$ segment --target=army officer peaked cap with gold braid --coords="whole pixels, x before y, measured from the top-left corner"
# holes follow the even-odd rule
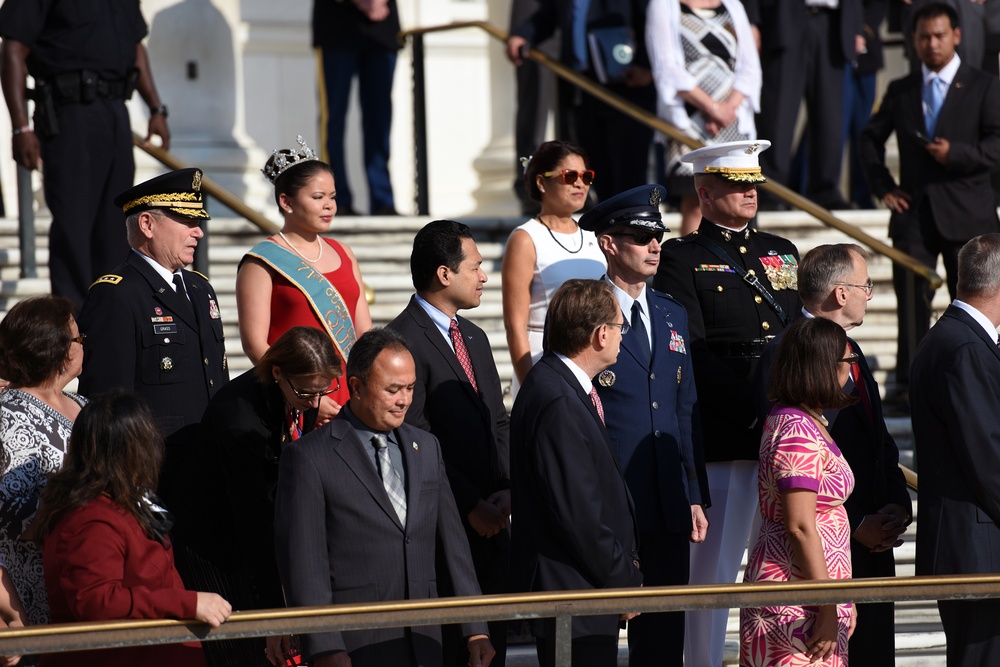
[[[166,173],[132,187],[116,197],[114,204],[121,207],[126,215],[154,209],[164,209],[180,216],[196,219],[211,219],[205,207],[201,188],[203,172],[195,167]]]

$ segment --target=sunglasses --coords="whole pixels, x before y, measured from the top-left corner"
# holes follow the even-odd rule
[[[85,340],[87,339],[87,335],[82,333],[79,336],[71,338],[71,342],[75,342],[84,345]]]
[[[661,243],[665,232],[659,231],[657,232],[637,232],[631,233],[623,232],[611,234],[612,236],[619,237],[630,237],[635,245],[644,246],[649,245],[651,241],[655,240],[659,243]]]
[[[321,398],[339,390],[340,386],[340,382],[338,381],[335,387],[317,392],[304,392],[299,390],[292,384],[288,378],[284,378],[290,388],[298,399],[303,400],[310,400],[316,398]]]
[[[560,176],[563,182],[568,185],[572,185],[576,183],[578,178],[582,179],[584,185],[589,186],[593,183],[595,172],[592,170],[585,170],[581,171],[569,169],[555,170],[543,173],[542,176],[546,178]]]
[[[847,363],[852,365],[858,363],[859,359],[859,355],[857,353],[852,353],[838,362]]]

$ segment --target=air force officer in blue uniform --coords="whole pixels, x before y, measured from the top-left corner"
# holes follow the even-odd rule
[[[660,218],[659,203],[664,193],[662,186],[646,185],[624,192],[596,206],[580,219],[581,228],[595,232],[609,265],[604,279],[610,284],[630,329],[623,337],[617,362],[597,377],[598,391],[605,410],[607,428],[635,505],[640,537],[640,559],[644,585],[682,585],[688,583],[690,542],[703,542],[708,526],[703,509],[709,502],[702,452],[695,424],[696,393],[690,353],[687,315],[683,306],[666,294],[647,289],[646,281],[656,274],[659,263],[660,243],[667,228]],[[683,664],[684,613],[643,614],[629,625],[630,666]]]

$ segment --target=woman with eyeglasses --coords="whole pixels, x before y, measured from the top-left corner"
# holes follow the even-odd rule
[[[851,579],[850,525],[844,503],[854,488],[853,472],[829,433],[824,411],[843,408],[857,400],[843,390],[858,358],[851,350],[844,327],[824,318],[801,318],[785,329],[772,369],[769,397],[775,404],[766,421],[761,441],[758,483],[761,526],[744,574],[745,582]],[[840,667],[847,664],[848,641],[856,622],[856,609],[851,603],[810,606],[779,605],[741,610],[740,667],[772,665]]]
[[[65,298],[48,296],[28,299],[15,304],[0,323],[0,375],[11,383],[0,395],[0,561],[4,562],[32,625],[49,623],[49,608],[45,592],[41,552],[28,531],[38,509],[40,496],[50,475],[61,468],[73,425],[86,399],[64,388],[81,373],[84,339],[73,316],[74,304]]]
[[[118,389],[94,397],[81,411],[72,433],[64,467],[48,481],[37,520],[37,532],[43,544],[44,571],[53,622],[61,623],[131,619],[193,619],[215,628],[228,619],[232,606],[216,593],[186,590],[174,565],[169,515],[154,497],[164,450],[163,439],[147,405],[135,394]],[[204,667],[205,659],[199,641],[182,643],[45,654],[40,663],[45,667]]]
[[[515,229],[510,235],[502,261],[502,292],[504,325],[515,376],[513,386],[515,394],[531,367],[541,356],[543,348],[543,328],[549,300],[562,283],[571,278],[600,278],[606,270],[606,261],[593,233],[580,229],[572,216],[585,206],[595,175],[582,148],[570,142],[556,140],[542,143],[530,158],[523,159],[525,188],[531,199],[542,204],[540,213]]]
[[[176,529],[197,556],[188,571],[187,563],[181,573],[189,587],[218,592],[240,610],[284,607],[284,602],[274,554],[274,504],[280,458],[286,444],[315,429],[320,400],[338,388],[342,372],[340,361],[328,335],[316,327],[296,326],[283,333],[266,351],[255,368],[232,380],[213,397],[203,416],[199,449],[204,462],[204,478],[213,482],[190,489],[201,497],[196,504],[204,509],[197,518],[178,523]],[[205,650],[210,665],[279,665],[294,652],[287,636],[206,643]]]

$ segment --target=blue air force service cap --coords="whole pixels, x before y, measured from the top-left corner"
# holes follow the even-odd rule
[[[771,146],[771,142],[767,140],[755,140],[719,143],[689,152],[681,157],[681,162],[692,163],[694,174],[713,174],[731,182],[746,183],[765,183],[767,179],[763,176],[759,163],[759,154]]]
[[[136,185],[117,196],[114,201],[115,206],[120,206],[126,215],[154,209],[164,209],[184,217],[198,219],[211,219],[206,209],[201,191],[203,172],[196,168],[188,168],[167,173]]]
[[[650,184],[631,189],[601,202],[585,213],[579,220],[579,227],[599,235],[612,227],[620,226],[636,228],[652,232],[665,232],[669,231],[661,216],[660,203],[665,194],[663,186]]]

